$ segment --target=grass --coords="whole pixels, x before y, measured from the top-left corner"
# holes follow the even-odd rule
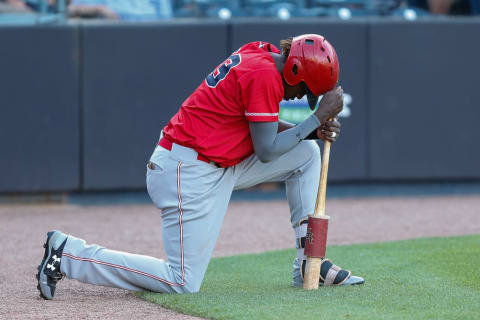
[[[365,278],[366,282],[363,286],[321,288],[315,292],[291,287],[291,264],[296,251],[289,250],[211,259],[200,293],[183,295],[150,293],[140,293],[141,297],[170,309],[183,313],[211,319],[450,319],[480,319],[480,235],[449,238],[431,238],[385,243],[344,246],[328,246],[327,254],[337,265],[346,267]]]

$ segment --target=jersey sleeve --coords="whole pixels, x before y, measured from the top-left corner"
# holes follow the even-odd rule
[[[245,109],[245,116],[248,122],[273,122],[278,121],[279,104],[283,97],[283,87],[280,75],[276,70],[269,69],[257,70],[245,75],[239,79],[240,93],[241,99]]]

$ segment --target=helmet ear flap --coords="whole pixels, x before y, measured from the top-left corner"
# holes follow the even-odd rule
[[[292,68],[292,72],[296,77],[298,74],[298,68],[297,64],[294,64]]]
[[[296,57],[288,57],[283,70],[283,75],[285,80],[290,86],[294,86],[300,82],[301,81],[300,77],[301,73],[301,65]]]

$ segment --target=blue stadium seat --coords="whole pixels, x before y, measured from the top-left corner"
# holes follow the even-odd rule
[[[417,11],[412,11],[407,8],[404,8],[404,2],[400,0],[309,0],[309,6],[313,8],[324,8],[327,12],[326,16],[336,17],[347,20],[354,17],[371,16],[389,16],[394,15],[408,17],[412,14],[416,17],[417,15]],[[424,15],[424,12],[418,10],[418,15]]]
[[[234,17],[242,17],[247,15],[241,6],[239,0],[228,1],[226,0],[173,0],[172,5],[175,17],[211,17],[227,19]]]
[[[250,16],[254,16],[275,17],[283,19],[288,19],[291,17],[301,16],[301,9],[305,8],[305,4],[303,0],[243,0],[242,4],[246,11]]]
[[[470,0],[470,5],[472,10],[472,14],[475,15],[480,15],[480,0]]]

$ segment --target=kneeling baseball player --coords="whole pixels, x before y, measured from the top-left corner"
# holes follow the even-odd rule
[[[307,230],[307,216],[313,214],[320,175],[320,151],[315,139],[335,142],[340,132],[340,123],[335,119],[343,107],[343,89],[337,86],[339,71],[339,62],[333,46],[321,35],[309,34],[280,41],[281,51],[268,42],[254,42],[244,45],[218,66],[184,102],[177,113],[163,129],[159,141],[147,165],[146,181],[148,192],[153,202],[162,212],[163,242],[168,261],[152,257],[110,250],[97,245],[88,245],[84,240],[56,231],[48,232],[43,259],[38,268],[38,288],[43,299],[53,299],[57,282],[65,277],[88,283],[131,290],[170,293],[185,293],[198,292],[214,248],[233,190],[247,188],[263,182],[285,182],[297,252],[293,265],[293,286],[302,286],[305,263],[304,247]],[[315,113],[296,126],[278,120],[279,102],[305,96],[312,110],[316,107],[319,95],[323,96]],[[359,285],[365,281],[325,259],[322,263],[319,281],[321,285]]]

